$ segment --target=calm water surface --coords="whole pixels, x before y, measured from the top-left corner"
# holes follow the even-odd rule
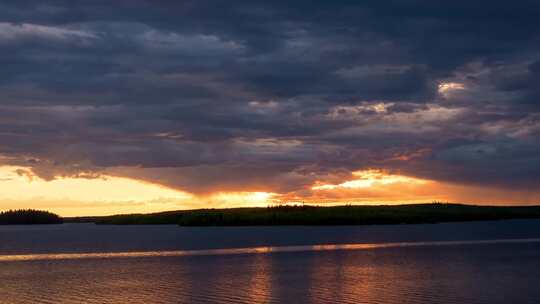
[[[91,224],[68,224],[53,226],[0,226],[0,304],[39,303],[338,303],[540,303],[540,220],[513,221],[388,226],[194,228],[182,228],[175,226],[98,226]]]

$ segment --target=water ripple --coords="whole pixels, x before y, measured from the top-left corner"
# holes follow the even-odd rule
[[[448,241],[412,242],[372,243],[342,244],[329,244],[298,246],[269,246],[242,248],[212,249],[198,250],[154,251],[111,252],[87,253],[57,253],[35,254],[5,255],[0,255],[0,262],[31,261],[66,260],[91,259],[135,258],[154,257],[204,256],[209,255],[227,255],[250,254],[262,254],[288,252],[325,251],[348,250],[368,250],[386,248],[420,247],[437,246],[481,245],[498,244],[535,243],[540,243],[540,238],[526,238],[524,239],[506,239],[484,240]]]

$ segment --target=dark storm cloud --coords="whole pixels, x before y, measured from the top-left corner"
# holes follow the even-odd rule
[[[18,1],[0,2],[0,153],[6,162],[34,167],[35,173],[47,178],[84,172],[110,172],[152,180],[193,192],[252,187],[286,192],[301,191],[315,181],[348,178],[351,171],[367,168],[385,168],[416,176],[456,182],[522,187],[537,185],[540,178],[540,90],[540,5],[535,1],[455,1],[440,3],[429,1],[250,1],[136,1]]]

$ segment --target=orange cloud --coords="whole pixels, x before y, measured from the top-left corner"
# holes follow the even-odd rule
[[[264,206],[271,202],[276,194],[267,192],[253,191],[231,192],[220,192],[199,196],[190,193],[135,179],[105,175],[101,175],[97,178],[73,177],[57,177],[51,180],[45,180],[33,174],[30,168],[10,166],[0,166],[0,210],[23,208],[33,208],[50,210],[65,216],[84,215],[101,215],[123,213],[143,213],[182,209],[231,207]]]
[[[307,201],[325,203],[323,202],[362,204],[385,204],[408,203],[424,203],[432,201],[439,201],[476,204],[536,204],[540,202],[540,191],[530,190],[501,189],[493,187],[465,185],[435,181],[394,174],[379,170],[366,170],[353,172],[354,179],[337,184],[317,184],[311,188],[312,192],[310,196],[303,198]]]
[[[65,216],[88,215],[102,215],[124,213],[144,213],[184,209],[247,207],[262,207],[272,204],[291,202],[304,202],[308,204],[383,204],[424,203],[436,200],[440,201],[483,204],[534,204],[540,202],[540,191],[513,190],[452,184],[412,177],[375,169],[351,172],[350,179],[330,183],[316,182],[307,189],[286,193],[248,189],[240,191],[219,191],[203,194],[196,194],[130,178],[102,175],[97,178],[73,177],[57,177],[51,180],[45,180],[33,174],[28,167],[0,166],[0,210],[20,208],[34,208],[51,210]]]

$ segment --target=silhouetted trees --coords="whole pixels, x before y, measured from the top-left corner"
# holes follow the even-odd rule
[[[120,215],[96,218],[93,220],[98,224],[179,224],[183,226],[238,226],[261,225],[354,225],[377,224],[408,224],[465,221],[540,218],[540,206],[520,207],[500,207],[434,203],[428,204],[389,206],[354,206],[350,205],[330,207],[302,206],[285,206],[281,205],[265,208],[206,209],[164,212],[151,214],[138,214]]]
[[[28,209],[24,210],[11,210],[3,212],[0,212],[0,225],[8,225],[31,224],[59,224],[63,223],[63,219],[59,216],[53,213],[45,211],[36,210]]]

